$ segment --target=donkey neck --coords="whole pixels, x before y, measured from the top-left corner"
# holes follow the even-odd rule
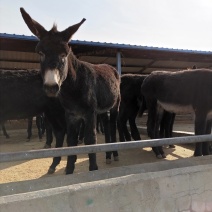
[[[84,72],[86,68],[84,62],[77,59],[73,52],[70,52],[68,59],[68,71],[67,76],[65,80],[62,85],[63,88],[71,87],[71,89],[74,93],[76,89],[77,91],[78,89],[78,93],[82,88],[81,87],[84,83],[82,82],[85,82],[86,75]],[[68,89],[69,91],[70,93],[70,89]]]
[[[74,52],[70,52],[68,59],[68,76],[71,77],[72,80],[75,81],[77,80],[78,70],[79,70],[81,65],[82,65],[82,62],[76,58],[76,56],[72,53]]]

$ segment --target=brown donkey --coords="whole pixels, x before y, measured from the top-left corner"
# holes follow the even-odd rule
[[[158,138],[156,127],[160,113],[163,113],[163,110],[178,114],[179,113],[193,113],[195,117],[195,135],[211,134],[211,130],[212,108],[212,70],[208,69],[192,69],[190,70],[184,70],[175,72],[159,71],[152,72],[144,81],[141,87],[141,93],[145,96],[147,103],[148,108],[151,113],[152,117],[149,117],[151,128],[151,138]],[[196,143],[196,147],[195,149],[194,156],[199,156],[206,155],[210,154],[209,149],[209,142],[202,142]],[[158,107],[155,107],[157,103]],[[163,154],[162,148],[161,153]]]
[[[77,146],[77,132],[76,127],[82,118],[85,122],[85,136],[84,143],[88,145],[96,143],[96,114],[104,114],[105,124],[107,120],[106,113],[109,109],[111,112],[110,119],[110,126],[111,130],[109,130],[109,122],[106,126],[106,130],[105,134],[106,138],[106,142],[114,142],[116,138],[116,121],[120,98],[120,78],[115,68],[106,64],[102,64],[96,65],[81,61],[76,58],[72,52],[69,42],[74,34],[85,20],[84,18],[80,23],[73,25],[61,32],[57,31],[56,24],[49,32],[41,25],[30,17],[23,8],[20,9],[25,22],[33,34],[40,39],[36,48],[36,52],[40,55],[41,74],[43,79],[43,87],[48,97],[58,97],[65,109],[67,125],[67,140],[68,146]],[[66,170],[66,174],[73,173],[77,157],[76,155],[68,156]],[[89,153],[89,171],[97,170],[96,155],[95,153]],[[107,163],[111,158],[111,154],[109,151],[106,155]],[[118,155],[117,151],[114,151],[114,159],[118,160]]]

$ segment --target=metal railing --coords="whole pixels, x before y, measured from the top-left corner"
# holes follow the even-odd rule
[[[174,144],[196,143],[197,142],[208,142],[212,141],[212,133],[207,135],[192,136],[178,137],[170,138],[156,139],[125,142],[111,143],[103,144],[99,144],[83,146],[66,147],[60,148],[56,148],[36,150],[25,151],[15,152],[10,152],[0,153],[0,162],[7,162],[25,160],[44,158],[53,157],[73,155],[89,153],[104,152],[108,151],[128,149],[137,148],[153,147],[158,146]]]

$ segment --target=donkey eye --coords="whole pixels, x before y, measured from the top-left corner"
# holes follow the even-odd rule
[[[65,58],[67,55],[64,53],[63,52],[60,56],[61,58]]]
[[[45,59],[45,54],[41,51],[38,52],[40,56],[40,60],[42,63]]]
[[[41,51],[38,52],[40,56],[45,56],[45,54]]]

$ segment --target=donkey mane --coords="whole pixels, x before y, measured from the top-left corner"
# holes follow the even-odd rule
[[[54,33],[58,32],[57,28],[57,24],[55,23],[54,22],[52,29],[51,28],[50,32]]]

